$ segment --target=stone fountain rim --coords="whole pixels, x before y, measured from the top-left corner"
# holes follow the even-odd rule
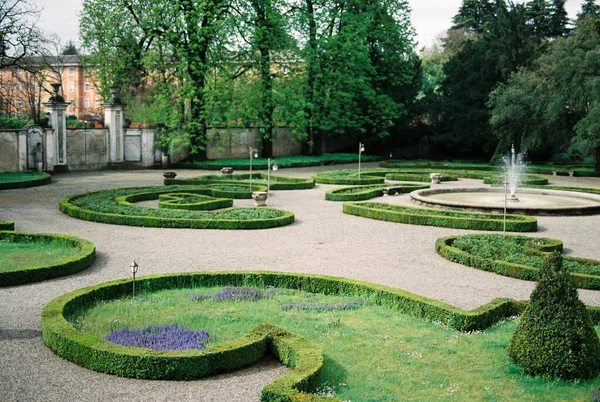
[[[600,214],[600,195],[595,194],[562,190],[543,189],[533,188],[519,188],[517,194],[532,194],[553,195],[584,199],[596,201],[599,205],[567,206],[551,206],[541,207],[518,205],[518,203],[507,203],[507,212],[512,213],[534,215],[583,215]],[[487,212],[498,212],[502,213],[504,210],[504,205],[499,206],[470,202],[461,202],[433,199],[426,197],[430,195],[446,193],[469,192],[505,193],[505,188],[473,187],[455,188],[428,189],[416,190],[410,193],[411,200],[415,203],[424,206],[438,208],[465,210]]]

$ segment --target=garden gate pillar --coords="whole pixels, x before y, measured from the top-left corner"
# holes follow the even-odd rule
[[[124,145],[125,147],[123,124],[124,126],[123,111],[124,105],[116,95],[117,91],[116,87],[111,87],[112,98],[110,103],[103,104],[105,119],[105,125],[108,129],[108,163],[122,163],[124,160]]]
[[[66,113],[66,109],[69,103],[63,101],[62,97],[58,96],[54,96],[49,102],[44,103],[45,107],[50,110],[50,124],[53,130],[53,146],[52,169],[55,171],[64,171],[68,170],[67,151]]]

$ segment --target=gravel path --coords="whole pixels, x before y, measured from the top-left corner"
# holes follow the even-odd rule
[[[65,196],[97,189],[162,184],[162,170],[79,172],[54,175],[52,185],[23,189],[0,191],[0,220],[16,221],[16,230],[26,232],[66,233],[88,239],[97,245],[97,259],[93,265],[79,274],[39,283],[0,289],[0,401],[14,400],[75,401],[141,400],[248,401],[257,400],[261,389],[288,370],[272,359],[266,359],[258,365],[233,373],[190,382],[132,380],[90,371],[57,357],[42,344],[40,314],[46,303],[65,292],[111,280],[130,277],[129,264],[134,258],[139,264],[139,275],[204,270],[265,270],[324,274],[364,280],[399,288],[468,309],[484,304],[497,297],[527,299],[535,284],[485,272],[449,262],[434,252],[434,241],[441,236],[468,233],[463,230],[396,224],[342,214],[342,204],[324,200],[324,191],[340,186],[318,185],[312,190],[271,192],[270,206],[295,212],[297,222],[286,227],[255,231],[241,231],[143,228],[94,223],[71,218],[57,210],[58,200]],[[600,215],[581,217],[539,217],[540,232],[531,235],[563,239],[568,254],[599,260],[598,235]],[[551,184],[600,188],[600,178],[550,177]],[[316,171],[357,167],[355,165],[279,170],[277,175],[307,178]],[[579,296],[588,304],[600,306],[600,292],[581,290]],[[376,200],[410,205],[408,194]],[[481,180],[462,180],[458,183],[444,183],[439,186],[481,186]],[[210,172],[177,169],[178,177],[187,178]],[[234,205],[252,205],[249,201],[236,201]],[[365,169],[377,164],[364,164]]]

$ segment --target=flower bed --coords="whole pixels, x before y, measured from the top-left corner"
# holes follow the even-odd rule
[[[542,238],[532,238],[520,236],[480,235],[467,235],[465,236],[453,236],[440,238],[436,242],[436,252],[448,259],[472,267],[519,279],[534,281],[539,280],[545,254],[554,250],[562,251],[563,245],[561,240]],[[596,290],[600,289],[600,261],[564,256],[563,261],[563,266],[570,274],[577,287]]]
[[[122,225],[179,228],[226,229],[261,229],[282,226],[293,223],[295,215],[291,212],[270,208],[229,208],[213,211],[196,211],[172,209],[148,208],[133,204],[138,201],[158,199],[161,194],[170,194],[182,192],[215,196],[227,192],[216,188],[191,186],[150,187],[120,188],[103,190],[69,196],[60,200],[59,205],[61,211],[73,217],[85,220]]]

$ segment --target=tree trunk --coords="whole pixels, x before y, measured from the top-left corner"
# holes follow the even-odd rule
[[[597,172],[600,172],[600,145],[593,148],[592,149],[592,154],[594,166],[594,170]]]

